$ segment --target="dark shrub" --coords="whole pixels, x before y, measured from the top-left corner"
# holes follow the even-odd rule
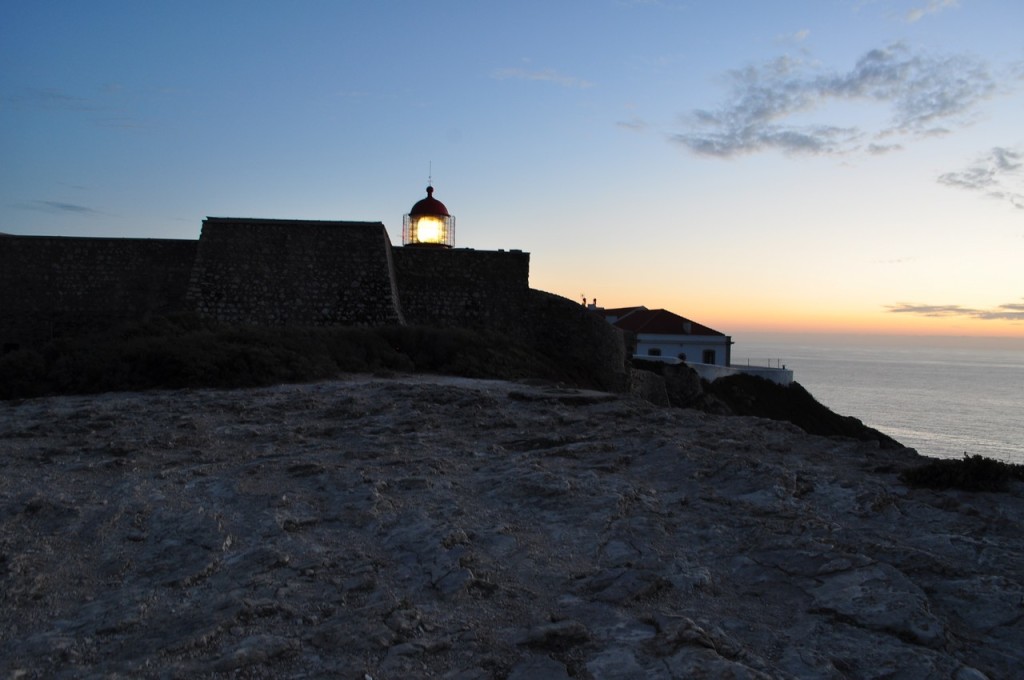
[[[0,357],[0,398],[6,399],[54,394],[192,387],[245,387],[326,379],[345,372],[412,371],[460,375],[468,377],[565,379],[558,366],[535,350],[521,346],[499,333],[424,327],[377,327],[259,328],[226,325],[188,314],[124,325],[105,333],[53,340],[37,351],[16,351]]]
[[[1005,491],[1012,479],[1024,480],[1024,465],[1015,465],[987,458],[980,455],[971,456],[965,453],[963,459],[937,459],[902,472],[899,479],[909,486],[942,489],[954,488],[969,491]]]
[[[0,355],[0,399],[9,399],[19,397],[29,397],[38,396],[44,392],[40,388],[44,383],[46,371],[46,362],[40,353],[27,350],[21,350]]]

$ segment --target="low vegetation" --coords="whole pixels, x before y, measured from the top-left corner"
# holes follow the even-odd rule
[[[969,455],[965,452],[963,459],[935,459],[923,465],[906,470],[899,476],[907,486],[940,489],[957,489],[969,491],[1005,491],[1012,480],[1024,480],[1024,465],[1012,464],[987,458],[980,455]]]
[[[504,335],[482,331],[412,327],[259,328],[230,326],[189,314],[126,325],[102,334],[54,340],[39,349],[16,351],[0,357],[0,400],[61,394],[166,388],[216,387],[251,387],[286,382],[305,382],[329,378],[345,372],[424,372],[505,379],[532,378],[564,380],[557,364],[531,349],[512,342]]]
[[[347,372],[426,372],[476,378],[513,379],[534,378],[589,386],[555,359],[495,332],[421,327],[391,327],[264,328],[231,326],[189,314],[124,325],[108,332],[81,337],[57,339],[36,350],[21,350],[0,356],[0,400],[68,394],[209,387],[234,388],[328,379]],[[899,443],[851,418],[833,414],[796,383],[784,388],[750,376],[735,376],[704,385],[704,410],[787,420],[814,434],[878,440],[882,448],[899,447]],[[962,460],[935,460],[903,472],[900,479],[908,486],[975,491],[1003,491],[1012,480],[1024,480],[1024,467],[966,454]]]

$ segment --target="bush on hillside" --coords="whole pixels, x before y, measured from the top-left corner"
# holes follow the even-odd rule
[[[937,489],[957,489],[969,491],[1006,491],[1011,480],[1024,480],[1024,465],[1012,464],[987,458],[980,455],[969,455],[965,452],[963,459],[937,459],[902,472],[900,476],[901,481],[909,486]]]
[[[348,372],[414,371],[512,379],[528,377],[563,380],[559,367],[551,360],[496,333],[420,327],[380,327],[261,328],[232,326],[191,315],[181,315],[125,325],[103,334],[53,340],[37,351],[24,350],[0,356],[0,400],[58,394],[192,387],[247,387],[324,379]]]

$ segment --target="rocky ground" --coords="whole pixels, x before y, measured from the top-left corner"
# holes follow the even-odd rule
[[[528,384],[428,377],[352,378],[332,382],[249,390],[195,390],[56,398],[0,403],[0,673],[4,677],[178,677],[501,678],[1011,678],[1024,669],[1024,489],[1019,482],[1004,494],[909,489],[898,482],[898,471],[921,460],[910,450],[881,450],[876,443],[814,437],[784,423],[654,406],[635,398]]]

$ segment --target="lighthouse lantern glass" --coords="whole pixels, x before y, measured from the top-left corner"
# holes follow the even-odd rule
[[[443,244],[446,242],[445,233],[445,225],[443,219],[439,217],[426,215],[416,218],[414,232],[414,240],[419,243]]]

